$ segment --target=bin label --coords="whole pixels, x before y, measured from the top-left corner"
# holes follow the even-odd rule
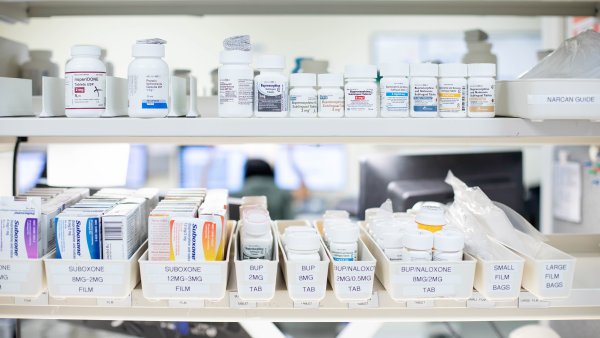
[[[563,262],[549,262],[544,264],[542,269],[543,277],[541,281],[542,285],[541,284],[542,289],[551,290],[563,290],[570,287],[566,277],[570,272],[571,268],[571,264]]]
[[[366,264],[338,264],[334,263],[333,267],[334,275],[334,281],[336,288],[336,294],[342,298],[354,298],[354,299],[367,296],[372,292],[374,277],[375,265],[369,262]]]
[[[177,299],[175,300],[168,300],[168,306],[171,308],[204,308],[205,304],[204,300],[197,300],[181,299]]]
[[[529,292],[520,292],[519,298],[518,301],[518,307],[521,308],[548,308],[550,305],[550,301],[544,301],[539,299]]]
[[[230,292],[229,295],[229,302],[230,308],[246,309],[255,308],[257,307],[257,302],[253,301],[245,301],[240,298],[238,293],[236,292]]]
[[[469,308],[492,308],[496,307],[496,303],[488,300],[482,295],[478,292],[474,291],[471,296],[467,299],[466,303],[466,307]]]
[[[533,105],[547,104],[554,105],[570,104],[585,105],[596,105],[600,104],[600,95],[589,94],[569,95],[533,95],[529,94],[528,97],[528,104]]]
[[[203,264],[191,266],[189,265],[185,266],[172,264],[147,264],[144,268],[144,281],[149,287],[154,289],[154,292],[162,297],[190,297],[209,296],[211,291],[211,287],[219,287],[223,282],[223,272],[221,264]]]
[[[520,270],[521,270],[517,264],[509,263],[498,263],[496,264],[491,264],[488,273],[489,280],[488,281],[488,292],[495,295],[501,295],[512,294],[516,288],[520,288]]]
[[[351,309],[355,309],[374,308],[378,308],[379,306],[379,301],[378,294],[377,292],[373,292],[370,299],[366,300],[367,301],[355,302],[349,302],[348,304],[348,308]]]
[[[97,300],[97,304],[98,306],[111,307],[131,307],[132,304],[131,295],[130,293],[127,297],[119,298],[98,298]]]
[[[69,264],[54,264],[49,267],[50,284],[57,289],[59,295],[103,296],[110,296],[114,294],[115,290],[119,290],[130,281],[125,280],[126,275],[122,268],[118,266],[109,264],[101,265]]]
[[[22,289],[21,285],[26,282],[31,283],[34,281],[29,281],[31,269],[31,267],[26,260],[22,262],[13,262],[7,263],[3,262],[0,266],[0,294],[10,294],[21,293]]]
[[[471,283],[471,281],[464,281],[459,271],[456,271],[455,266],[451,265],[429,265],[412,264],[398,266],[393,277],[393,281],[401,290],[402,297],[430,298],[433,297],[450,297],[456,295],[457,290],[461,288],[463,283]]]

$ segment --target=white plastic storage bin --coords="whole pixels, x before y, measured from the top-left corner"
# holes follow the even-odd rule
[[[365,228],[365,224],[361,221],[361,229],[365,243],[377,261],[375,274],[384,286],[394,301],[425,300],[447,299],[466,300],[472,295],[476,261],[473,257],[465,253],[462,261],[450,262],[436,261],[426,262],[390,261],[384,252]]]
[[[583,119],[600,121],[600,79],[522,79],[510,81],[497,81],[496,102],[496,114],[500,115],[518,117],[533,120],[560,119]]]
[[[492,240],[490,242],[495,252],[502,255],[502,259],[486,260],[475,257],[476,261],[476,267],[474,283],[475,289],[488,301],[497,301],[516,300],[519,296],[523,274],[524,263],[524,259],[499,243]]]
[[[526,253],[517,251],[510,243],[502,243],[512,249],[525,260],[522,283],[522,287],[541,300],[548,300],[553,299],[566,298],[570,295],[573,283],[576,259],[572,256],[545,243],[541,243],[535,255],[530,255]],[[525,240],[530,240],[529,236],[519,232],[520,236]]]
[[[229,221],[226,240],[226,253],[223,261],[190,262],[172,261],[149,261],[147,251],[139,260],[142,284],[142,289],[144,297],[151,300],[221,300],[225,295],[231,251],[231,238],[235,225],[235,221]]]
[[[364,234],[362,230],[358,242],[358,260],[350,262],[348,261],[334,261],[328,248],[325,248],[330,261],[328,278],[336,297],[343,302],[363,302],[371,299],[373,292],[373,286],[375,278],[376,260],[363,241]],[[323,235],[322,221],[317,221],[316,226],[321,236]]]
[[[43,260],[48,258],[54,255],[54,251],[43,257],[36,259],[4,259],[0,260],[0,296],[31,297],[35,297],[41,294],[46,288],[46,277],[44,273],[44,267]]]
[[[147,248],[147,241],[127,260],[98,260],[87,259],[83,260],[67,259],[56,259],[54,254],[43,260],[45,264],[49,295],[55,298],[65,298],[72,297],[81,298],[85,297],[108,298],[122,298],[127,297],[140,280],[138,261]]]
[[[273,236],[273,254],[271,260],[258,259],[248,260],[240,260],[240,232],[244,224],[240,220],[234,234],[234,259],[238,296],[245,301],[258,301],[262,302],[271,300],[275,294],[276,282],[279,269],[279,261],[278,238],[276,231],[272,225],[271,229]]]
[[[552,234],[548,236],[548,244],[569,254],[575,257],[576,263],[573,282],[570,296],[566,299],[552,300],[552,306],[574,307],[579,306],[600,306],[600,280],[598,272],[600,271],[600,234]]]
[[[308,221],[276,221],[276,226],[281,260],[281,264],[289,295],[292,300],[296,302],[316,302],[320,301],[324,298],[326,293],[328,269],[330,261],[322,243],[319,252],[321,259],[319,262],[298,262],[288,261],[281,237],[284,233],[286,227],[291,226],[312,226]]]
[[[0,77],[0,116],[33,116],[34,114],[33,110],[32,81],[28,79],[24,79]]]

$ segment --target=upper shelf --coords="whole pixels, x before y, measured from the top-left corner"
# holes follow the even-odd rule
[[[564,144],[600,144],[600,123],[581,120],[552,120],[537,122],[516,118],[454,118],[450,119],[436,118],[215,118],[160,118],[156,119],[118,118],[58,118],[6,117],[0,119],[0,138],[23,136],[30,137],[30,141],[50,142],[55,141],[83,142],[90,141],[156,142],[171,139],[188,143],[244,143],[267,142],[302,143],[331,143],[338,142],[373,143],[484,144],[488,143],[517,144],[531,143]]]
[[[594,0],[505,0],[501,1],[495,0],[376,0],[372,1],[364,0],[172,0],[92,0],[88,1],[66,0],[48,0],[26,1],[9,0],[0,2],[0,11],[6,16],[18,20],[25,20],[29,17],[40,17],[74,15],[242,15],[305,14],[340,14],[359,15],[363,14],[408,15],[514,15],[535,16],[539,15],[558,16],[596,16],[599,2]]]

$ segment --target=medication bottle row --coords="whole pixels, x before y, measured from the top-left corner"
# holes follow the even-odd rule
[[[285,66],[285,57],[278,55],[261,55],[256,64],[261,74],[255,76],[250,64],[251,60],[250,51],[222,51],[221,58],[222,65],[219,69],[219,116],[226,117],[378,117],[493,117],[495,113],[495,64],[412,64],[382,65],[380,71],[382,77],[379,88],[376,83],[377,69],[374,65],[346,65],[344,76],[336,74],[293,73],[288,79],[283,73]]]

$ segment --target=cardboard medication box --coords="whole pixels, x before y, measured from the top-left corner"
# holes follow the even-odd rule
[[[41,208],[41,199],[38,197],[28,197],[26,201],[15,201],[13,197],[2,197],[0,200],[0,259],[18,259],[39,258],[43,255],[41,241],[41,228],[40,224]]]

